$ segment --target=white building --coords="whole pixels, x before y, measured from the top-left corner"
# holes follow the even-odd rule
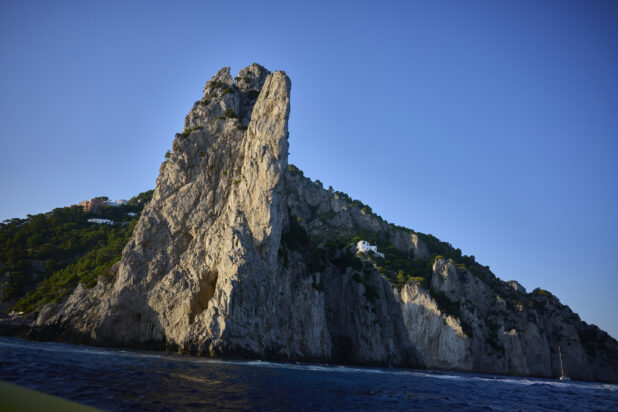
[[[384,258],[384,254],[380,252],[378,252],[377,247],[364,240],[360,240],[357,244],[357,248],[358,252],[364,253],[373,252],[378,256]]]
[[[128,201],[124,199],[120,199],[116,201],[108,200],[106,201],[106,205],[114,207],[116,207],[124,205],[128,203]]]
[[[107,224],[111,225],[115,223],[114,222],[108,219],[91,218],[87,221],[91,223],[103,224]]]

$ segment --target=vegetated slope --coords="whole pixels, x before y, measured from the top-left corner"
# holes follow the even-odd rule
[[[389,223],[374,213],[370,207],[344,193],[324,188],[320,181],[312,182],[295,166],[289,165],[288,192],[289,223],[283,235],[281,253],[284,262],[304,262],[306,273],[314,279],[313,286],[320,288],[324,280],[324,268],[334,264],[343,274],[348,273],[351,281],[361,284],[369,301],[377,296],[372,277],[377,271],[392,287],[396,298],[401,304],[402,315],[411,341],[427,367],[554,377],[560,374],[558,346],[562,351],[566,373],[579,379],[616,381],[618,377],[618,342],[596,326],[587,324],[549,292],[538,288],[529,294],[517,281],[502,281],[472,256],[466,256],[450,244],[434,237]],[[360,240],[366,240],[375,245],[384,256],[356,253],[355,244]]]
[[[87,287],[92,287],[97,281],[97,277],[105,274],[108,268],[118,259],[133,230],[138,218],[130,215],[132,213],[139,214],[152,195],[152,190],[134,197],[125,205],[115,207],[105,206],[94,212],[85,212],[81,206],[58,208],[45,214],[30,215],[25,219],[12,219],[0,223],[0,311],[12,310],[30,312],[39,310],[48,302],[59,302],[81,282]],[[92,218],[109,219],[116,223],[112,225],[87,222]]]
[[[440,368],[540,376],[559,376],[557,347],[561,346],[567,373],[576,378],[594,380],[618,380],[617,342],[596,327],[587,325],[549,293],[538,289],[529,295],[516,282],[504,283],[472,257],[433,237],[387,223],[359,201],[309,180],[296,168],[287,164],[290,81],[283,72],[272,73],[254,63],[233,79],[226,67],[205,84],[203,98],[194,104],[161,167],[152,201],[146,206],[120,260],[91,290],[78,286],[62,304],[50,303],[40,312],[35,336],[87,343],[165,349],[210,356],[231,355],[278,359]],[[356,253],[354,243],[361,238],[377,245],[384,258]]]

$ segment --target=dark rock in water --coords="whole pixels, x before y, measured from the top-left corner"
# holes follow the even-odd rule
[[[28,337],[32,332],[33,323],[36,321],[36,315],[32,314],[12,314],[0,317],[0,336]]]
[[[62,305],[45,307],[30,335],[90,344],[165,349],[206,356],[242,356],[276,359],[437,368],[551,377],[559,376],[558,345],[562,348],[566,372],[575,379],[618,381],[618,343],[599,329],[586,324],[550,294],[537,291],[529,294],[519,285],[510,285],[495,278],[489,269],[431,237],[389,224],[361,203],[306,178],[296,168],[288,167],[288,119],[290,108],[290,81],[284,72],[271,72],[254,63],[233,79],[226,67],[205,84],[204,94],[187,115],[183,132],[176,135],[170,157],[162,164],[152,201],[145,207],[131,239],[109,279],[100,279],[96,287],[87,290],[79,286]],[[385,255],[357,254],[353,244],[360,239],[375,242]],[[423,274],[412,278],[396,265],[418,268]],[[451,255],[439,256],[437,250],[445,250]]]

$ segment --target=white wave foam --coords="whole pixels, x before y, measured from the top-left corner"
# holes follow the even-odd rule
[[[498,382],[517,385],[549,385],[558,388],[605,390],[618,393],[618,385],[614,384],[592,383],[573,381],[566,382],[554,380],[544,379],[490,376],[481,376],[469,374],[446,373],[435,371],[423,371],[399,369],[391,369],[364,367],[355,367],[336,365],[274,362],[259,360],[233,360],[189,357],[164,353],[159,354],[117,349],[108,349],[79,346],[69,344],[53,342],[36,342],[13,338],[1,338],[0,347],[22,349],[26,345],[39,351],[88,354],[100,356],[131,358],[147,358],[168,361],[196,363],[241,365],[255,367],[277,368],[318,372],[380,374],[421,377],[422,378],[452,380],[475,380],[485,382]]]

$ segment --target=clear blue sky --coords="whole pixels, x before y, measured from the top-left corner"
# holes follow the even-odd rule
[[[618,336],[618,1],[493,1],[309,2],[270,2],[6,1],[0,2],[0,174],[0,220],[42,212],[100,195],[124,199],[153,187],[161,161],[194,101],[201,97],[203,85],[221,66],[232,66],[233,73],[253,62],[286,71],[292,80],[292,108],[290,122],[290,160],[312,177],[365,202],[386,220],[440,237],[489,266],[502,280],[517,279],[530,290],[538,286],[551,291],[588,321]]]

